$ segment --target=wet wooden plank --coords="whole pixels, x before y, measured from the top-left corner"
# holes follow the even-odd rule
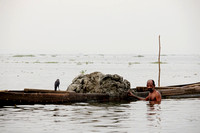
[[[200,82],[191,84],[177,85],[173,86],[161,87],[155,87],[156,90],[161,90],[159,91],[164,90],[170,90],[168,91],[172,90],[173,92],[173,89],[177,89],[178,92],[178,90],[182,91],[179,89],[187,89],[189,91],[193,89],[200,89]],[[142,86],[138,86],[137,88],[136,86],[136,91],[139,92],[141,92],[148,91],[147,87]]]
[[[184,95],[176,95],[166,96],[165,98],[171,99],[175,99],[186,98],[199,98],[200,96],[200,94],[188,94]]]
[[[66,91],[57,91],[53,90],[41,89],[35,89],[29,88],[25,88],[24,91],[26,93],[69,93]]]
[[[138,86],[137,88],[136,86],[136,91],[139,92],[141,92],[148,91],[147,87],[142,86]],[[171,89],[175,89],[175,87],[155,87],[156,90]]]

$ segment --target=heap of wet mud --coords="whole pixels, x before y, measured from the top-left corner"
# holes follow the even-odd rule
[[[128,80],[124,79],[123,78],[123,77],[116,74],[113,75],[109,74],[104,74],[100,72],[92,72],[94,73],[86,74],[82,74],[73,79],[72,83],[68,86],[67,91],[73,91],[77,93],[103,93],[108,94],[111,96],[118,96],[127,95],[128,88],[129,90],[130,88],[130,83]]]

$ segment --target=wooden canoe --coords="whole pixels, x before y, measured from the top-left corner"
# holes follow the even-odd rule
[[[3,91],[5,92],[0,92],[0,106],[15,105],[21,105],[44,104],[67,104],[75,102],[90,102],[94,101],[95,102],[99,102],[108,101],[109,97],[108,95],[104,94],[89,94],[70,92],[64,92],[60,93],[54,92],[32,92],[33,93],[29,92],[27,93],[24,91]]]
[[[23,105],[42,104],[68,104],[78,102],[109,102],[124,101],[126,100],[127,102],[127,94],[121,96],[115,97],[107,95],[109,94],[93,93],[79,93],[63,91],[58,91],[39,89],[24,89],[24,91],[0,91],[0,106],[19,105]]]
[[[25,89],[22,91],[0,91],[0,106],[15,105],[19,105],[46,104],[67,104],[77,102],[114,102],[125,101],[129,101],[138,100],[131,97],[130,97],[126,94],[123,95],[119,97],[112,97],[107,94],[93,93],[79,93],[63,91],[46,90],[42,89]],[[165,87],[159,87],[155,88],[161,93],[163,99],[168,98],[189,98],[200,97],[200,82],[196,83],[184,85],[171,86]],[[132,89],[135,94],[142,97],[146,97],[149,93],[146,89],[146,87],[137,87],[133,89]]]
[[[200,97],[200,82],[196,82],[198,83],[186,84],[182,85],[178,85],[163,87],[156,87],[156,91],[157,89],[161,94],[163,99],[164,98],[193,98]],[[146,87],[136,87],[134,90],[137,96],[138,95],[144,97],[146,97],[148,94],[149,93]]]

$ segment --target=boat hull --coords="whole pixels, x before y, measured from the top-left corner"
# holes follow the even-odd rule
[[[77,102],[105,102],[109,100],[109,95],[103,94],[89,94],[69,92],[61,93],[33,93],[15,92],[11,92],[7,91],[9,92],[0,92],[0,106],[13,105],[20,105],[24,104],[28,105],[37,104],[67,104]]]

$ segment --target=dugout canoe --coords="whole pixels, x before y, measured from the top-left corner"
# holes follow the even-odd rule
[[[138,100],[131,97],[130,97],[126,94],[122,95],[119,97],[112,97],[107,94],[93,93],[79,93],[63,91],[57,91],[41,89],[25,89],[22,91],[0,91],[0,106],[17,105],[22,105],[43,104],[66,104],[78,102],[114,102],[129,101]],[[196,83],[190,84],[171,86],[165,87],[156,87],[156,88],[161,94],[163,99],[168,98],[196,98],[196,97],[200,98],[200,82]],[[147,91],[146,87],[137,87],[131,90],[137,95],[142,97],[146,97],[147,96],[149,92]]]
[[[126,94],[119,96],[114,97],[107,94],[95,93],[79,93],[64,91],[57,91],[41,89],[25,89],[22,91],[0,91],[0,104],[1,108],[3,106],[24,105],[43,104],[67,104],[79,102],[111,102],[122,101],[126,100],[127,102],[127,94]]]
[[[172,98],[200,98],[200,82],[195,83],[187,84],[178,85],[163,87],[156,87],[156,91],[157,89],[161,94],[163,99]],[[146,87],[137,87],[133,89],[136,95],[143,97],[146,97],[148,94],[149,93]]]
[[[23,105],[42,104],[67,104],[77,102],[103,102],[108,100],[109,98],[109,96],[105,94],[91,94],[70,92],[58,92],[47,90],[42,91],[42,90],[31,90],[35,92],[17,91],[4,91],[0,92],[0,106],[17,105]],[[40,92],[37,92],[38,91]]]

